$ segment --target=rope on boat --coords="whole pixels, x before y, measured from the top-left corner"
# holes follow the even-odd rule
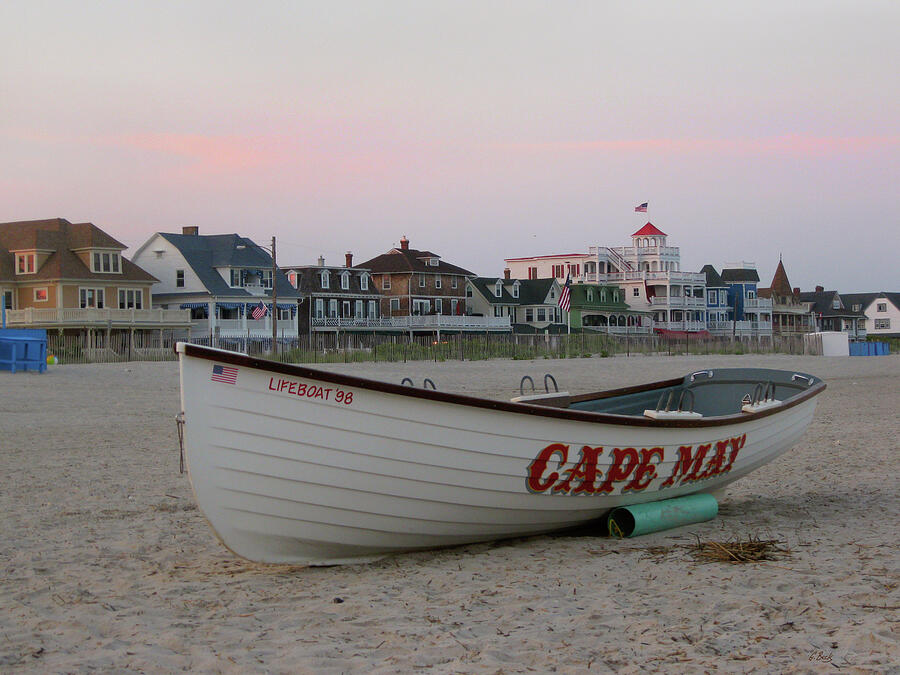
[[[175,416],[178,437],[179,441],[180,459],[180,473],[185,474],[184,436],[184,429],[185,421],[184,412],[182,411]]]

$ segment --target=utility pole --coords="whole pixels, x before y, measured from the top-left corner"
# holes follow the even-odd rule
[[[276,239],[273,235],[271,248],[272,252],[272,330],[272,347],[273,355],[277,355],[278,351],[277,346],[277,274],[276,251]]]

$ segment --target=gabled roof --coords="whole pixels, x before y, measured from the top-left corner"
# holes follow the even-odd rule
[[[211,295],[233,296],[252,295],[243,288],[232,288],[216,270],[220,268],[241,268],[272,269],[272,258],[265,250],[251,240],[236,234],[214,235],[203,235],[160,233],[158,234],[176,247]],[[297,291],[287,280],[280,268],[275,280],[277,295],[281,297],[299,297]]]
[[[721,279],[726,285],[730,283],[757,283],[760,281],[757,270],[749,268],[731,268],[722,270]]]
[[[836,290],[826,291],[800,292],[800,302],[807,302],[812,304],[812,311],[821,316],[844,317],[861,317],[865,315],[863,311],[854,312],[846,304]],[[844,307],[843,309],[834,309],[833,304],[836,296],[841,300]]]
[[[416,272],[436,274],[454,274],[468,276],[475,276],[471,271],[443,261],[439,256],[431,252],[412,249],[401,249],[395,248],[385,253],[360,264],[360,266],[370,269],[374,273],[378,274],[385,273],[393,273]],[[438,258],[438,266],[425,264],[429,258]]]
[[[476,277],[468,280],[489,304],[516,305],[522,306],[546,304],[546,300],[551,288],[555,284],[555,279],[544,279],[522,280],[491,277]],[[516,281],[519,285],[519,298],[514,298],[509,290]],[[499,279],[503,287],[499,298],[495,294],[496,283]]]
[[[91,223],[74,224],[62,218],[0,223],[0,278],[21,281],[70,279],[117,280],[153,282],[157,279],[125,258],[121,256],[121,273],[103,273],[93,272],[74,251],[82,249],[98,248],[124,251],[127,247]],[[14,273],[14,254],[9,252],[17,250],[36,250],[53,251],[35,273],[17,277]]]
[[[712,265],[708,264],[702,267],[700,271],[706,275],[706,287],[711,288],[723,288],[726,286],[721,277]]]
[[[632,311],[624,300],[625,296],[625,290],[617,286],[609,285],[585,284],[579,283],[570,285],[570,302],[572,306],[578,306],[582,308],[593,307],[614,309],[616,311]],[[613,302],[611,292],[617,290],[619,298],[618,302]],[[601,290],[606,290],[607,301],[601,301]],[[590,289],[594,291],[592,300],[588,300],[588,290]]]
[[[855,304],[860,304],[864,310],[877,300],[882,299],[888,300],[898,309],[900,309],[900,293],[894,292],[885,292],[880,292],[842,294],[841,297],[845,306],[851,307]]]
[[[648,221],[643,227],[631,235],[632,237],[637,236],[667,236],[666,234],[657,228],[650,222]]]

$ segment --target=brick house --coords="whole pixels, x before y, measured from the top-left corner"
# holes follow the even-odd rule
[[[404,236],[400,242],[400,246],[360,264],[361,268],[369,269],[376,288],[382,292],[381,313],[384,317],[403,317],[432,316],[447,317],[464,315],[466,304],[465,292],[467,279],[476,276],[472,272],[442,260],[440,256],[432,252],[409,248],[409,240]]]

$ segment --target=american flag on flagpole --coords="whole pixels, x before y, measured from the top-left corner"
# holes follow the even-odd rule
[[[258,305],[254,307],[251,312],[251,316],[253,320],[259,320],[266,316],[268,312],[267,308],[261,300]]]
[[[635,212],[641,212],[645,213],[647,212],[648,204],[649,203],[645,202],[633,208]]]
[[[569,275],[567,273],[567,278],[559,299],[558,306],[564,311],[568,312],[570,307],[570,290],[571,280]]]

